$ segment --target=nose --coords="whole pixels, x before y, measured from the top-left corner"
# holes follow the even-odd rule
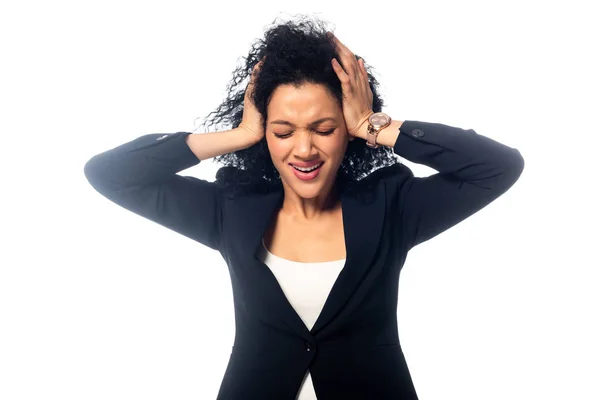
[[[311,132],[312,133],[304,133],[295,135],[295,141],[294,145],[295,149],[295,153],[299,158],[307,160],[312,158],[314,146],[313,140],[315,135]]]

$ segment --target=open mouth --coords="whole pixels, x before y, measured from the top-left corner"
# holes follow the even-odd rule
[[[321,163],[314,167],[310,168],[303,168],[303,170],[300,169],[290,164],[290,166],[293,170],[294,174],[299,178],[303,180],[306,180],[313,179],[318,176],[320,170],[324,163],[325,162],[321,162]]]

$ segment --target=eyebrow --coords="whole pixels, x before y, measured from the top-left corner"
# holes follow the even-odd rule
[[[312,122],[312,123],[309,124],[309,126],[313,126],[325,121],[329,120],[336,121],[336,119],[332,117],[325,117]],[[295,125],[291,123],[291,122],[283,120],[277,120],[273,121],[269,124],[279,124],[293,126]]]

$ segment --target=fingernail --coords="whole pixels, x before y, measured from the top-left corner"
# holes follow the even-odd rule
[[[332,36],[334,36],[332,32],[328,31],[326,34],[326,36],[330,39],[334,37]]]

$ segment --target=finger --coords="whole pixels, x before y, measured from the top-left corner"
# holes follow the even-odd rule
[[[359,61],[359,65],[361,70],[361,72],[364,78],[368,80],[368,73],[365,66],[364,61],[365,60],[361,58]]]
[[[263,63],[266,57],[267,56],[263,56],[263,58],[253,67],[253,71],[255,71],[259,70]]]
[[[355,76],[358,70],[356,57],[336,36],[332,34],[332,38],[337,47],[341,62],[347,74],[351,77]]]
[[[266,57],[267,56],[263,56],[263,58],[253,67],[251,75],[251,82],[254,82],[254,80],[256,76],[260,70],[263,63]]]
[[[332,60],[332,64],[333,68],[342,84],[347,84],[350,80],[349,76],[348,75],[344,70],[335,57]]]

